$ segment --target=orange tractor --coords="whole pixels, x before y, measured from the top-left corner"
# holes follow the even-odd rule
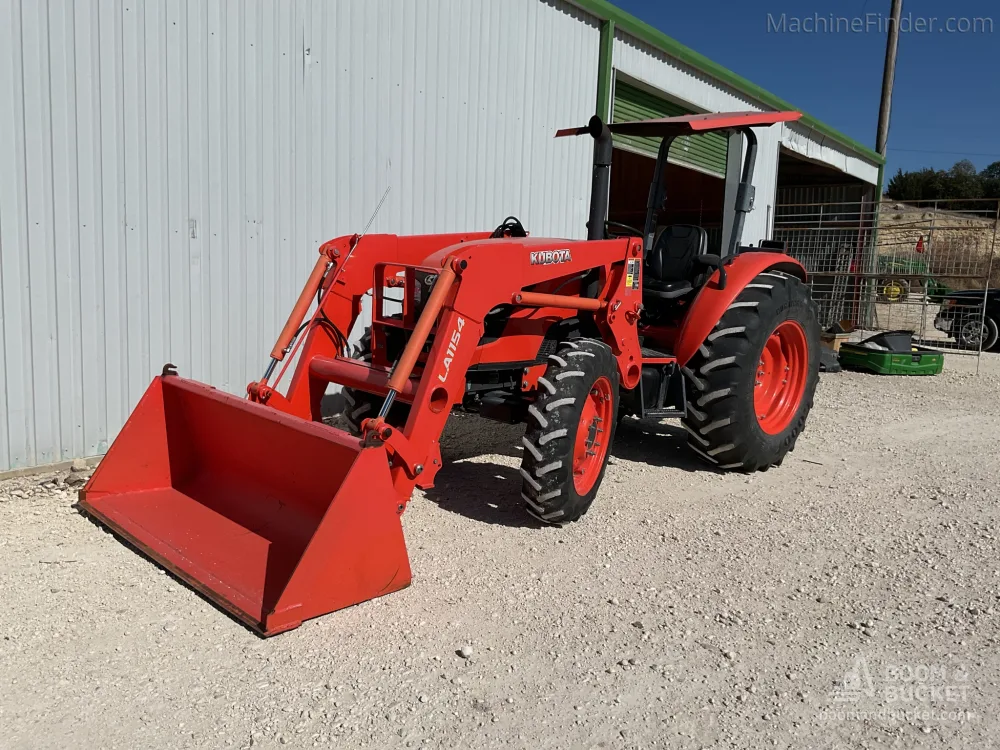
[[[344,236],[327,242],[271,354],[266,374],[242,399],[177,375],[170,365],[149,387],[80,497],[83,510],[258,632],[268,636],[298,626],[301,621],[404,588],[412,577],[400,520],[415,487],[431,488],[442,465],[439,439],[452,409],[463,408],[493,419],[524,424],[521,492],[526,511],[543,523],[563,524],[583,517],[598,493],[620,416],[681,418],[693,451],[720,469],[756,471],[780,464],[803,428],[818,379],[818,324],[801,265],[782,253],[739,245],[744,218],[753,205],[754,127],[795,120],[799,112],[700,115],[607,125],[596,117],[584,128],[559,131],[558,136],[591,135],[596,143],[587,241],[528,237],[517,220],[508,219],[493,232],[400,237],[392,235]],[[667,154],[674,137],[710,131],[742,131],[748,142],[728,253],[708,254],[705,230],[694,226],[663,226]],[[606,222],[613,133],[662,137],[643,229]],[[347,430],[323,423],[320,402],[333,382],[345,388]],[[346,341],[371,293],[372,323],[353,352]],[[297,362],[283,395],[270,381],[278,365]]]

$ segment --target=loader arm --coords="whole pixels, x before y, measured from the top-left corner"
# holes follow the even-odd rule
[[[299,305],[294,308],[272,351],[272,357],[283,362],[293,343],[297,343],[302,352],[283,396],[268,381],[268,376],[249,384],[248,393],[251,398],[305,419],[319,420],[322,394],[309,389],[309,363],[314,356],[335,357],[344,353],[343,346],[361,314],[363,297],[371,291],[375,266],[381,263],[415,264],[441,248],[488,238],[489,232],[401,236],[384,234],[367,235],[361,238],[356,235],[342,236],[328,241],[319,248],[320,261],[325,261],[328,269],[325,275],[309,277],[299,299],[311,302],[318,297],[320,302],[309,321],[303,322],[307,308]]]
[[[502,257],[498,255],[497,241],[471,242],[442,249],[424,260],[421,265],[450,270],[447,293],[438,307],[426,306],[395,371],[378,388],[398,392],[407,386],[415,389],[411,411],[403,430],[394,430],[381,418],[368,421],[363,432],[366,444],[385,443],[393,455],[393,482],[402,505],[408,503],[415,486],[430,487],[441,465],[439,441],[453,405],[460,404],[465,394],[465,375],[479,344],[487,312],[498,305],[539,306],[563,305],[591,312],[615,355],[622,384],[631,389],[640,378],[641,354],[636,328],[641,297],[638,290],[626,282],[628,259],[639,259],[642,242],[636,238],[605,241],[569,242],[527,238],[503,241]],[[602,285],[597,299],[534,293],[523,290],[560,277],[570,276],[596,268],[601,269]],[[435,335],[417,384],[410,378],[417,357],[432,330]]]

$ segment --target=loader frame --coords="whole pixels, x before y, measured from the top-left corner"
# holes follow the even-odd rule
[[[361,298],[370,287],[372,275],[379,269],[438,271],[432,294],[409,336],[404,352],[394,369],[361,363],[338,352],[338,336],[321,324],[314,325],[305,338],[303,351],[285,397],[259,381],[248,386],[252,399],[311,421],[321,420],[321,402],[330,382],[385,396],[390,405],[396,398],[413,405],[403,429],[386,424],[384,413],[369,424],[364,440],[370,445],[383,443],[393,455],[393,480],[403,504],[409,501],[414,486],[431,487],[441,465],[439,439],[452,407],[462,404],[467,393],[465,374],[478,354],[478,365],[485,363],[480,345],[486,314],[500,303],[535,312],[533,319],[547,326],[573,312],[586,312],[615,354],[622,386],[630,389],[638,385],[643,355],[635,332],[642,300],[638,287],[626,269],[629,260],[639,261],[642,242],[638,239],[564,242],[529,237],[515,241],[480,238],[426,237],[413,244],[413,255],[407,255],[408,244],[393,236],[368,235],[364,254],[356,253],[337,275],[328,277],[322,289],[308,289],[308,297],[322,291],[319,320],[325,315],[350,330],[360,313]],[[586,272],[596,272],[600,289],[596,298],[531,291],[536,287],[581,276]],[[529,361],[510,362],[511,348],[498,352],[490,361],[494,364],[526,365],[522,385],[529,391],[540,373],[534,363],[543,336],[540,330],[527,338],[520,350],[531,353]],[[507,257],[501,267],[487,261],[499,241],[505,244]],[[324,257],[332,259],[352,238],[340,238],[327,244]],[[557,262],[539,263],[539,254],[551,253]],[[395,246],[396,254],[391,264],[382,261]],[[437,241],[444,245],[429,254],[422,254]],[[607,262],[610,247],[621,260]],[[434,331],[429,351],[422,353]],[[381,297],[376,292],[375,308]],[[421,376],[411,377],[418,368]]]

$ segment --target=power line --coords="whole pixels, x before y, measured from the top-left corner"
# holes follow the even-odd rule
[[[1000,153],[976,152],[966,152],[939,150],[913,149],[890,147],[889,151],[895,151],[915,153],[938,154],[945,154],[956,155],[973,156],[1000,157]]]

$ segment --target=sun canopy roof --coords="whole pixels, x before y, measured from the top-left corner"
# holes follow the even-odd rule
[[[621,122],[606,125],[610,131],[617,134],[648,137],[660,137],[684,135],[746,127],[767,126],[782,122],[796,121],[802,117],[802,113],[795,111],[771,112],[752,112],[745,112],[696,114],[631,122]],[[558,130],[555,137],[591,134],[591,125],[581,127]]]

